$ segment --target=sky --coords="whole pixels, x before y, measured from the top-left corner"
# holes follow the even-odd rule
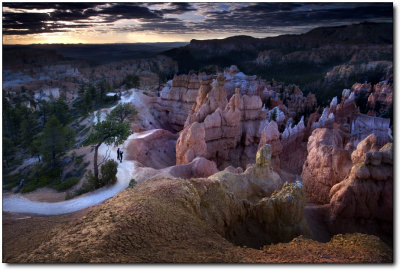
[[[273,3],[255,2],[238,2],[234,3],[212,2],[169,2],[165,3],[145,2],[119,2],[115,3],[103,2],[3,2],[2,7],[2,22],[3,44],[69,43],[125,43],[148,42],[188,42],[192,39],[206,39],[223,38],[235,35],[249,35],[255,37],[266,37],[284,34],[300,34],[319,26],[330,26],[365,22],[393,22],[393,3],[374,3],[370,2],[344,3],[330,3],[326,2],[312,3],[277,2]]]

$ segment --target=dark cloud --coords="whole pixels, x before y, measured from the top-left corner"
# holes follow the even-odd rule
[[[170,8],[163,9],[160,11],[164,14],[182,14],[186,12],[192,11],[196,11],[197,9],[193,7],[190,3],[178,2],[172,2],[174,3],[169,3]]]
[[[281,11],[290,11],[303,5],[299,3],[253,3],[248,6],[239,8],[234,12],[253,13],[267,13]]]
[[[140,3],[114,3],[104,7],[105,3],[3,3],[3,7],[21,10],[40,10],[55,9],[55,12],[43,13],[27,13],[3,12],[3,34],[7,35],[16,34],[28,34],[54,32],[66,27],[73,28],[86,28],[95,24],[104,23],[110,23],[122,19],[160,20],[162,20],[162,12],[152,11],[147,7],[140,6]],[[78,24],[68,25],[57,23],[59,21],[63,21],[76,23]],[[56,23],[47,24],[46,21],[53,21]],[[15,29],[26,29],[21,32]],[[95,18],[100,19],[100,21],[93,19]]]
[[[368,3],[366,4],[360,3],[349,6],[345,3],[321,3],[319,6],[314,3],[310,6],[306,3],[301,4],[289,3],[258,3],[244,7],[236,8],[229,12],[212,11],[208,12],[206,20],[200,23],[195,26],[199,31],[213,26],[221,30],[251,30],[254,32],[262,31],[269,27],[296,26],[303,26],[308,25],[312,28],[316,25],[320,25],[345,22],[359,22],[368,20],[387,19],[392,19],[393,13],[392,3],[380,4]]]
[[[210,32],[234,32],[271,33],[278,28],[283,33],[283,27],[290,27],[298,29],[310,29],[317,26],[330,25],[353,22],[384,20],[393,20],[393,3],[218,3],[214,2],[204,3],[170,3],[160,10],[155,10],[157,3],[88,3],[72,2],[70,3],[3,3],[3,35],[29,34],[65,31],[69,28],[88,28],[94,25],[103,25],[107,29],[118,31],[155,31],[161,33],[174,33],[181,34],[205,31]],[[173,18],[173,15],[180,15],[192,11],[198,11],[205,15],[204,19],[195,21],[184,19]],[[135,19],[140,21],[139,25],[118,28],[107,25],[122,19]],[[4,11],[5,7],[10,9],[23,10],[29,10],[29,13]],[[45,13],[39,13],[39,11],[54,9],[56,11]],[[69,22],[68,26],[61,22]]]

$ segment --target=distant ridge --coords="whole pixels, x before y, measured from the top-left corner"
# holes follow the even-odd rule
[[[393,44],[393,23],[380,23],[366,22],[357,24],[337,26],[327,27],[319,27],[302,34],[296,34],[282,35],[274,37],[258,38],[242,35],[229,37],[224,39],[198,40],[194,39],[185,47],[196,49],[205,46],[218,46],[235,45],[239,46],[244,43],[251,42],[251,47],[263,48],[267,49],[278,47],[284,45],[294,45],[295,41],[297,43],[296,47],[303,46],[309,48],[311,47],[332,44],[384,44]]]

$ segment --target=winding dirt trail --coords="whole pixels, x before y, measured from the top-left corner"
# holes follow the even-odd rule
[[[152,134],[155,130],[146,131],[132,134],[128,138],[121,146],[113,147],[102,144],[99,149],[99,155],[103,157],[109,155],[109,159],[112,159],[118,162],[117,183],[111,186],[104,187],[92,192],[70,200],[58,202],[45,202],[33,201],[23,197],[23,196],[14,194],[6,195],[3,194],[3,211],[18,213],[24,213],[44,215],[57,215],[75,212],[100,203],[114,196],[128,187],[129,183],[136,168],[135,161],[124,160],[121,164],[117,159],[117,148],[120,147],[125,153],[129,141],[136,138],[143,138]],[[134,104],[142,104],[140,97],[134,90],[130,90],[128,95],[122,98],[119,102],[131,102]]]

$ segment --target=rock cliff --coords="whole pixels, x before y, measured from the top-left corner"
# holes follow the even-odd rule
[[[344,133],[336,129],[318,128],[313,131],[313,132],[308,141],[307,147],[308,155],[303,167],[302,176],[304,188],[307,198],[309,201],[322,204],[329,203],[329,194],[331,187],[344,179],[350,171],[351,165],[350,153],[344,149],[345,143],[345,138]]]
[[[389,143],[377,151],[373,139],[375,139],[371,136],[360,142],[352,156],[353,162],[353,166],[350,173],[347,178],[343,181],[333,186],[330,192],[330,204],[331,218],[330,222],[333,231],[351,232],[356,231],[376,234],[389,242],[393,241],[393,236],[392,232],[393,228],[393,153],[392,144]]]
[[[260,136],[259,126],[266,116],[266,111],[261,110],[262,104],[260,97],[255,95],[253,96],[241,95],[238,87],[235,93],[228,101],[224,87],[225,81],[225,77],[221,74],[213,81],[211,89],[207,92],[209,88],[205,86],[199,90],[199,94],[185,123],[185,127],[178,138],[176,150],[177,156],[177,164],[183,164],[189,162],[198,156],[202,156],[208,159],[216,162],[218,166],[224,168],[230,165],[244,167],[253,162]]]
[[[172,81],[171,81],[164,87],[160,93],[157,110],[158,110],[161,121],[169,124],[172,130],[176,131],[180,131],[183,127],[187,117],[196,101],[200,86],[203,85],[200,77],[194,74],[188,75],[182,74],[184,75],[175,75]]]

